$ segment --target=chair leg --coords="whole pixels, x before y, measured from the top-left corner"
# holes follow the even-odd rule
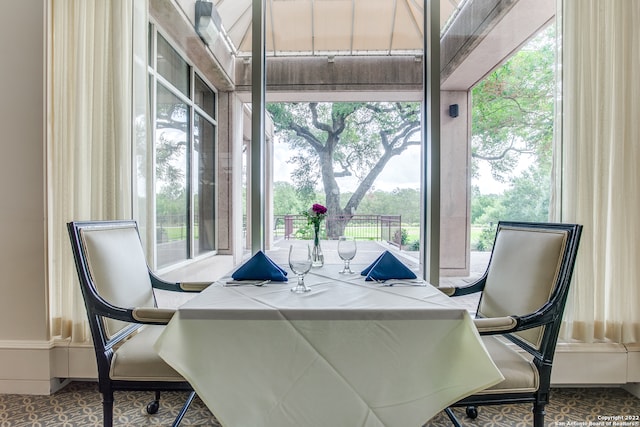
[[[476,419],[478,416],[478,408],[475,406],[467,406],[465,409],[466,416],[471,419]]]
[[[113,427],[113,410],[114,396],[112,391],[102,393],[103,399],[103,427]]]
[[[444,411],[445,413],[449,418],[453,424],[454,427],[462,427],[459,421],[456,416],[455,416],[451,410],[451,408],[445,408]]]
[[[147,414],[148,414],[152,415],[157,413],[159,409],[160,391],[156,391],[155,394],[155,399],[148,404],[146,408]]]
[[[176,427],[179,425],[187,411],[190,405],[194,399],[196,395],[195,391],[192,391],[187,398],[187,399],[180,412],[174,421],[174,422],[171,427]]]
[[[535,402],[532,410],[533,414],[533,426],[536,427],[544,427],[544,420],[546,412],[545,409],[545,403],[543,403]]]

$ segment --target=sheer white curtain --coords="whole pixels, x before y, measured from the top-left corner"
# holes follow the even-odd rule
[[[82,342],[89,338],[82,298],[79,290],[65,223],[72,220],[131,218],[132,98],[132,16],[133,0],[50,0],[49,91],[48,186],[48,215],[51,335]]]
[[[559,158],[562,174],[561,220],[584,224],[584,230],[574,276],[573,289],[565,318],[564,339],[591,342],[607,341],[625,343],[640,342],[640,166],[640,77],[640,1],[616,0],[563,0],[563,134],[562,153]]]

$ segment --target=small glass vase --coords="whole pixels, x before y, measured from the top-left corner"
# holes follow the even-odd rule
[[[312,250],[312,267],[322,267],[324,264],[324,256],[321,249],[319,237],[320,229],[320,225],[314,225],[314,242]]]

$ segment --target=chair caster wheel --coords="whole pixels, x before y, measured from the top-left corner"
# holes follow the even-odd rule
[[[156,400],[154,400],[147,405],[146,410],[147,414],[151,414],[149,415],[155,414],[158,412],[159,408],[159,402]]]
[[[466,416],[471,419],[476,419],[478,416],[478,411],[477,407],[473,406],[467,406],[465,412],[466,412]]]

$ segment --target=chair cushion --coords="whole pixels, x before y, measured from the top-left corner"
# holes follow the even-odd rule
[[[531,361],[514,349],[506,342],[495,336],[483,336],[482,339],[492,359],[502,374],[505,378],[505,380],[487,389],[481,391],[476,394],[486,394],[512,392],[533,392],[537,390],[539,386],[539,377],[537,369]]]
[[[164,325],[145,325],[138,333],[133,335],[120,346],[116,351],[112,360],[111,365],[110,376],[112,380],[157,381],[186,381],[183,377],[167,364],[156,352],[153,346],[156,341],[163,330]]]
[[[530,314],[541,308],[549,299],[557,283],[564,249],[568,238],[566,230],[555,230],[502,226],[498,232],[487,274],[486,282],[478,309],[478,315],[488,318]],[[535,348],[539,348],[543,332],[543,328],[534,328],[516,333]]]
[[[126,226],[104,227],[82,230],[81,234],[85,248],[90,273],[97,291],[105,300],[118,307],[152,307],[156,305],[145,257],[137,230],[133,224]],[[107,337],[111,337],[125,327],[127,323],[112,319],[104,319]]]

